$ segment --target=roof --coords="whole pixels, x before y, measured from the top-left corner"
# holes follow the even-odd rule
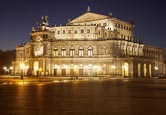
[[[109,17],[109,16],[99,14],[91,12],[87,12],[78,17],[70,21],[69,23],[76,23],[85,22],[97,20],[105,19]]]

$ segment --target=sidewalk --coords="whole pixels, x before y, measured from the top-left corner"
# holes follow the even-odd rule
[[[110,79],[107,77],[42,77],[44,76],[40,77],[42,76],[34,77],[23,77],[23,78],[22,80],[20,76],[0,76],[0,82],[16,82],[20,81],[29,82],[59,82],[72,81],[70,82],[77,81],[88,81],[99,80]]]

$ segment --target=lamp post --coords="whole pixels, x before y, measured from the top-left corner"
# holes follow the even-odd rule
[[[127,65],[123,65],[124,73],[124,77],[126,77],[126,75]]]
[[[24,63],[20,63],[21,74],[20,78],[23,79],[23,72],[25,67]]]
[[[7,68],[7,67],[3,67],[4,73],[6,76]]]
[[[12,68],[12,65],[9,69],[10,71],[10,75],[12,75],[13,66]]]
[[[39,71],[39,80],[41,83],[41,73],[42,69],[40,67],[38,71]]]
[[[116,67],[115,65],[112,65],[111,68],[113,71],[113,75],[115,75],[115,71]]]
[[[158,73],[158,69],[160,69],[156,66],[154,67],[155,71],[155,75],[157,78]]]

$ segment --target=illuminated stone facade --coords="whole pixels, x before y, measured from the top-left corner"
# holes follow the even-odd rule
[[[36,76],[40,75],[45,76],[79,76],[83,77],[90,76],[95,76],[118,77],[116,76],[125,77],[152,77],[156,75],[154,74],[159,74],[163,73],[163,53],[162,49],[151,46],[144,44],[140,41],[134,38],[134,24],[120,20],[114,17],[110,13],[109,16],[94,13],[88,8],[87,12],[73,20],[69,21],[65,26],[61,26],[49,27],[48,21],[46,16],[42,17],[42,19],[39,23],[37,29],[32,28],[31,39],[27,44],[16,47],[16,60],[13,64],[13,74],[18,75],[23,74],[29,76]],[[20,66],[20,64],[23,65],[25,66]]]

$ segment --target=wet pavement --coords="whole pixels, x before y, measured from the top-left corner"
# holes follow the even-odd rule
[[[68,81],[68,80],[49,82],[24,82],[20,81],[17,83],[10,81],[11,82],[4,81],[0,83],[0,115],[123,115],[166,115],[166,80],[152,79],[109,79],[105,80],[98,80],[76,81]]]

